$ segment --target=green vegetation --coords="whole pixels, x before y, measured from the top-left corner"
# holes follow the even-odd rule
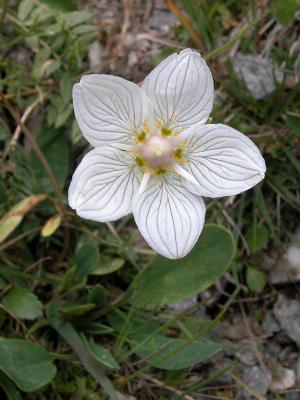
[[[299,160],[300,110],[300,87],[294,76],[299,53],[291,50],[300,33],[300,28],[293,19],[299,5],[297,1],[239,2],[228,0],[183,0],[179,1],[204,43],[195,43],[186,26],[176,27],[176,37],[183,47],[193,46],[201,50],[213,70],[218,97],[213,114],[213,122],[224,122],[249,135],[262,150],[267,164],[266,180],[254,189],[233,199],[209,200],[206,219],[208,223],[194,250],[185,259],[175,262],[157,256],[139,240],[137,229],[130,216],[113,224],[99,224],[80,219],[68,207],[66,197],[69,179],[86,147],[74,117],[71,98],[72,86],[86,70],[87,46],[96,38],[96,30],[91,13],[78,9],[73,1],[22,0],[13,8],[4,0],[0,10],[0,140],[1,146],[0,219],[0,398],[48,400],[73,399],[119,399],[119,393],[130,393],[138,399],[182,399],[210,385],[232,367],[231,363],[221,365],[217,362],[215,374],[200,383],[190,379],[190,373],[199,363],[215,358],[229,343],[215,338],[209,334],[222,318],[237,297],[256,296],[269,289],[269,282],[260,266],[262,250],[277,247],[287,241],[299,222],[300,200],[300,164]],[[259,100],[253,99],[242,80],[233,69],[230,53],[238,43],[240,53],[251,54],[262,51],[268,43],[269,55],[279,65],[283,65],[284,77],[272,93]],[[226,286],[220,302],[212,311],[211,320],[195,318],[193,313],[204,306],[205,301],[199,302],[187,311],[174,312],[168,305],[202,292],[217,281],[227,270],[231,284]],[[275,43],[270,43],[268,23],[275,17],[273,24],[287,27],[284,36]],[[161,52],[161,58],[175,49],[167,47]],[[257,3],[266,4],[261,10]]]

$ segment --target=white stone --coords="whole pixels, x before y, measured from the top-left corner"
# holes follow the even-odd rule
[[[94,41],[89,47],[88,52],[88,56],[90,68],[93,68],[97,66],[101,63],[101,60],[103,55],[103,51],[104,51],[103,47],[98,41]]]
[[[275,65],[271,59],[260,55],[238,53],[233,60],[233,66],[235,71],[244,81],[251,95],[255,99],[261,99],[274,92],[276,88],[276,81],[282,82],[283,78],[283,72]]]
[[[292,388],[295,385],[296,381],[296,375],[294,371],[290,369],[280,367],[281,368],[278,368],[273,375],[273,378],[269,385],[269,388],[274,391],[278,391],[278,392]]]

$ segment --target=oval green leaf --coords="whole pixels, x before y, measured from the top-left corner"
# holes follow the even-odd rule
[[[51,381],[54,377],[56,373],[56,368],[52,363],[53,357],[41,346],[24,340],[12,339],[0,339],[0,370],[6,374],[20,389],[26,392],[31,392],[37,390]]]
[[[229,231],[223,227],[211,224],[212,225],[206,225],[197,244],[187,257],[177,260],[172,260],[164,258],[160,256],[156,256],[152,264],[148,267],[141,271],[131,285],[128,292],[132,302],[138,307],[144,307],[152,309],[158,306],[168,304],[185,299],[190,296],[200,293],[218,280],[224,273],[232,262],[235,252],[235,245],[233,237]]]
[[[19,287],[15,287],[10,290],[3,299],[3,305],[11,312],[15,315],[22,319],[33,320],[41,316],[42,316],[43,305],[35,294],[31,293],[27,288]]]
[[[75,315],[77,316],[85,314],[94,308],[95,308],[96,305],[92,303],[88,303],[90,304],[79,304],[69,305],[65,307],[62,308],[62,312],[65,314],[71,315]]]
[[[83,334],[82,338],[87,349],[89,353],[93,358],[96,361],[104,367],[111,369],[119,369],[120,367],[110,352],[110,351],[103,347],[103,346],[96,343],[92,340],[87,340]]]
[[[248,288],[253,292],[258,294],[262,293],[266,285],[266,277],[264,271],[261,270],[257,268],[248,265],[246,275],[246,280]]]
[[[93,275],[105,275],[116,271],[120,269],[124,264],[124,260],[119,258],[115,258],[115,259],[108,257],[104,257],[104,256],[100,258],[99,265],[90,273]]]
[[[78,275],[83,278],[89,275],[97,266],[99,262],[99,251],[98,247],[93,244],[86,243],[81,246],[75,253],[73,259],[73,264],[75,265]]]

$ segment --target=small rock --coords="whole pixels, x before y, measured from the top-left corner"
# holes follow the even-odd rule
[[[274,355],[280,354],[280,353],[282,349],[281,345],[279,344],[277,340],[277,335],[276,337],[276,341],[274,340],[266,340],[264,344],[264,356],[267,357],[271,357]]]
[[[300,300],[292,300],[281,294],[280,294],[276,303],[275,303],[273,311],[275,316],[279,322],[281,327],[288,336],[290,338],[300,347]]]
[[[135,51],[131,51],[128,55],[128,66],[131,67],[137,64],[139,60],[138,59],[137,53]]]
[[[274,371],[272,371],[272,379],[269,384],[269,388],[273,391],[280,392],[291,388],[295,385],[296,381],[296,377],[295,372],[291,369],[280,367]]]
[[[266,394],[268,390],[268,379],[269,378],[265,377],[264,373],[261,368],[257,366],[254,366],[249,368],[245,368],[243,371],[243,380],[252,388],[258,393],[262,395]],[[253,397],[249,392],[242,388],[240,391],[240,395],[239,395],[238,399],[242,400],[248,400],[253,399]]]
[[[272,254],[278,249],[273,249],[271,254],[264,252],[261,253],[260,261],[260,265],[264,271],[272,271],[275,267],[276,264],[278,260],[278,256],[275,252],[275,254]]]
[[[23,47],[18,47],[15,49],[10,51],[9,54],[9,58],[14,62],[19,65],[22,65],[27,64],[27,65],[31,64],[31,53],[27,48]]]
[[[292,237],[292,239],[288,248],[284,255],[279,258],[272,269],[270,274],[271,280],[273,284],[284,284],[290,282],[300,281],[300,225],[296,230]]]
[[[300,246],[294,245],[290,245],[286,252],[280,259],[272,271],[270,275],[271,281],[274,284],[284,284],[284,283],[300,281]]]
[[[191,297],[190,297],[181,301],[175,302],[169,305],[170,308],[177,312],[182,312],[187,310],[197,304],[197,296],[193,296]]]
[[[162,35],[164,36],[169,34],[171,30],[172,26],[178,25],[178,21],[177,19],[172,12],[168,11],[154,10],[152,14],[149,19],[148,23],[150,28],[159,30]]]
[[[233,340],[245,338],[249,337],[249,336],[244,319],[240,315],[236,315],[232,316],[231,315],[219,324],[219,329],[223,336]],[[257,336],[261,335],[261,331],[260,327],[258,323],[255,319],[249,318],[248,317],[248,321],[252,332]]]
[[[296,375],[298,383],[300,383],[300,357],[299,357],[297,362],[296,369]]]
[[[273,62],[270,58],[263,57],[260,55],[250,54],[246,55],[238,52],[233,61],[233,67],[235,71],[244,81],[248,90],[254,99],[261,99],[274,92],[276,85],[276,81],[282,82],[284,74]]]
[[[267,336],[271,336],[275,333],[279,332],[280,330],[280,326],[273,313],[274,312],[268,312],[265,317],[262,323],[262,327],[263,331]]]
[[[100,65],[103,55],[104,49],[102,45],[97,41],[94,41],[89,47],[88,52],[88,56],[90,68],[93,68]]]
[[[278,357],[278,361],[284,366],[289,367],[297,361],[298,357],[298,353],[299,352],[295,351],[295,345],[293,344],[285,346],[284,346],[279,353],[277,359]]]
[[[245,339],[239,343],[239,350],[235,352],[235,355],[240,362],[244,364],[249,366],[253,366],[257,363],[257,359],[253,344],[251,340]]]

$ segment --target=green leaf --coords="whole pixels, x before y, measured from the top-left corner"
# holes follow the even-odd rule
[[[22,400],[21,394],[20,393],[13,382],[3,373],[0,370],[0,386],[6,395],[7,396],[7,400]]]
[[[7,283],[0,275],[0,290],[1,290],[7,287]]]
[[[60,130],[53,131],[53,129],[49,130],[44,129],[38,137],[37,141],[46,158],[53,173],[60,187],[63,187],[67,176],[69,160],[69,148],[67,140]],[[36,177],[42,191],[50,194],[52,190],[48,176],[43,166],[38,158],[35,154],[32,154],[31,165]]]
[[[22,287],[15,287],[10,290],[5,296],[2,301],[4,306],[15,315],[22,319],[34,320],[42,315],[42,311],[43,307],[40,301],[37,296],[32,293],[27,289]]]
[[[299,11],[299,4],[298,0],[276,0],[274,5],[273,12],[275,17],[280,24],[284,25],[288,25],[293,19],[298,9]]]
[[[73,33],[79,36],[80,35],[87,33],[91,33],[92,32],[96,33],[96,26],[94,25],[80,25],[74,28],[73,29]]]
[[[95,360],[101,365],[104,367],[111,369],[119,369],[120,367],[118,363],[116,361],[111,354],[109,350],[98,344],[97,344],[92,340],[87,340],[83,334],[82,338],[89,353],[93,358]]]
[[[36,54],[34,62],[34,65],[31,73],[33,78],[38,80],[42,78],[49,62],[49,57],[51,56],[51,52],[49,48],[46,48],[42,49]]]
[[[154,308],[160,305],[169,304],[186,298],[203,291],[219,279],[227,269],[232,262],[235,252],[235,244],[232,235],[225,228],[215,225],[206,225],[202,233],[198,242],[189,255],[182,259],[176,260],[170,260],[159,256],[155,257],[154,261],[151,265],[140,272],[129,288],[128,294],[135,306],[140,307]]]
[[[71,137],[71,141],[73,145],[77,143],[81,140],[82,140],[82,134],[78,125],[77,120],[76,122],[75,118],[72,124]]]
[[[91,15],[89,12],[85,11],[73,11],[75,12],[70,12],[65,14],[62,16],[62,20],[64,21],[66,28],[71,28],[84,22],[91,19]]]
[[[71,114],[72,114],[73,110],[72,106],[69,104],[58,116],[55,123],[55,128],[58,128],[64,125],[67,120]]]
[[[114,331],[111,327],[98,322],[84,322],[81,326],[79,323],[79,326],[80,330],[85,332],[86,333],[95,335],[99,335],[108,334],[114,332]]]
[[[85,277],[90,274],[93,269],[96,268],[99,262],[99,249],[95,245],[87,243],[88,244],[83,244],[76,252],[73,258],[73,263],[77,270],[79,276],[81,277]]]
[[[120,269],[124,264],[124,260],[119,258],[111,259],[113,258],[107,257],[101,257],[99,264],[91,273],[93,275],[103,275],[111,273],[116,271]]]
[[[34,4],[35,3],[31,0],[24,0],[19,4],[18,11],[18,17],[21,21],[25,21],[25,20],[28,16],[33,8]]]
[[[264,249],[265,249],[268,243],[269,239],[269,233],[268,229],[264,226],[263,225],[255,229],[252,227],[246,232],[245,237],[251,253],[255,253]]]
[[[104,307],[108,305],[108,301],[106,289],[102,286],[103,285],[98,284],[94,286],[93,286],[88,296],[88,301],[92,303],[95,303],[97,306]]]
[[[90,303],[88,304],[80,304],[82,305],[77,304],[73,305],[69,305],[65,307],[62,308],[62,311],[64,314],[75,315],[77,316],[85,314],[94,308],[95,308],[95,304]]]
[[[266,278],[265,273],[257,268],[248,266],[247,268],[246,277],[247,285],[250,290],[255,293],[262,293],[266,285]]]
[[[56,373],[56,368],[52,363],[53,357],[41,346],[24,340],[12,339],[0,339],[0,368],[22,391],[29,392],[37,390],[51,381],[54,377]]]
[[[188,339],[175,339],[166,337],[162,335],[156,335],[147,340],[139,347],[137,347],[136,354],[141,358],[147,358],[147,362],[158,368],[172,370],[187,368],[207,359],[213,356],[214,354],[222,349],[222,344],[206,340],[189,341]],[[142,336],[134,343],[135,347],[140,342],[144,341],[147,337]]]
[[[35,52],[37,52],[39,49],[39,37],[37,35],[33,35],[25,38],[25,41],[28,46]]]
[[[57,289],[59,293],[62,293],[71,290],[73,292],[85,286],[86,281],[86,277],[80,277],[78,274],[77,268],[76,267],[72,267],[65,273],[62,280],[58,286]]]
[[[288,127],[294,131],[295,133],[300,134],[300,114],[289,114],[287,118],[287,123]]]
[[[67,105],[71,102],[72,96],[72,87],[74,83],[74,81],[73,77],[66,73],[65,73],[61,76],[59,84],[60,86],[60,93],[64,104]]]
[[[51,75],[61,67],[61,61],[59,60],[49,59],[51,60],[46,60],[48,61],[44,64],[43,73],[46,76],[44,77],[48,77]]]
[[[47,4],[49,7],[63,11],[72,11],[77,9],[77,6],[75,0],[62,0],[64,1],[58,0],[39,0],[43,3]]]
[[[0,181],[0,204],[1,206],[5,204],[6,200],[6,189],[3,183],[3,182]],[[1,137],[0,139],[1,141]]]
[[[106,393],[110,396],[111,400],[118,400],[118,396],[113,386],[104,373],[102,368],[100,366],[90,354],[87,350],[85,346],[77,332],[72,325],[68,322],[59,318],[51,320],[51,324],[56,331],[62,336],[73,349],[79,358],[86,369],[101,385],[105,393]]]

